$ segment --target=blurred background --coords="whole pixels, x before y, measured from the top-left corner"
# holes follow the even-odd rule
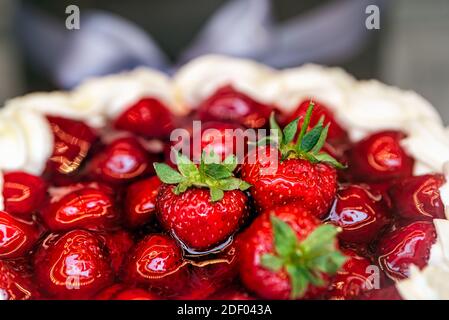
[[[292,67],[308,62],[341,66],[360,79],[377,78],[389,84],[417,91],[438,108],[448,124],[449,121],[449,0],[321,0],[125,0],[81,0],[77,1],[33,0],[0,0],[0,103],[9,98],[35,90],[69,89],[88,76],[112,73],[142,65],[150,66],[171,74],[182,64],[197,56],[208,53],[222,53],[254,59],[278,68]],[[73,4],[79,6],[81,21],[79,30],[68,30],[66,26],[66,7]],[[380,29],[367,30],[365,23],[368,15],[365,11],[370,4],[380,8]]]

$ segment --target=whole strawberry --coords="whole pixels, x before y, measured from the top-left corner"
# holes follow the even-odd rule
[[[272,135],[265,139],[271,142],[269,146],[261,145],[249,152],[241,169],[241,178],[252,185],[251,193],[259,210],[262,210],[294,202],[313,212],[316,216],[322,218],[329,210],[336,193],[337,181],[337,173],[335,169],[344,167],[330,155],[321,151],[325,143],[330,124],[323,126],[324,118],[321,118],[317,125],[307,132],[314,106],[311,102],[295,143],[299,118],[293,121],[281,130],[275,120],[273,114],[270,120]]]
[[[247,204],[248,200],[243,191],[251,187],[247,183],[234,177],[232,172],[236,169],[237,163],[235,156],[231,156],[220,163],[211,153],[209,156],[203,155],[201,162],[198,166],[182,155],[178,155],[177,163],[179,172],[162,163],[155,164],[157,175],[164,184],[160,189],[157,200],[158,217],[165,229],[171,232],[188,248],[195,251],[203,251],[221,244],[231,237],[242,224],[248,212]]]
[[[336,238],[337,228],[328,224],[324,225],[311,213],[295,204],[280,207],[263,212],[241,236],[240,240],[240,276],[244,286],[264,299],[283,299],[318,298],[325,293],[329,278],[336,273],[345,262],[345,257],[338,251]]]

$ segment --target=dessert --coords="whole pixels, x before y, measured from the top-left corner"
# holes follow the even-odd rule
[[[155,71],[142,68],[125,73],[87,80],[70,92],[34,93],[7,101],[0,114],[0,299],[97,299],[102,300],[213,299],[449,299],[449,220],[449,134],[434,108],[417,94],[384,85],[374,80],[358,81],[340,69],[311,65],[277,71],[250,61],[218,56],[206,56],[186,64],[171,78]]]

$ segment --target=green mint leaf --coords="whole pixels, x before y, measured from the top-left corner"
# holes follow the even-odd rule
[[[261,265],[270,270],[274,272],[277,272],[281,270],[283,266],[284,262],[280,257],[270,254],[264,254],[261,258]]]
[[[299,118],[296,118],[295,120],[291,122],[284,128],[283,133],[284,138],[283,139],[283,144],[287,144],[293,141],[294,138],[297,132]]]
[[[220,158],[220,156],[214,152],[213,148],[208,154],[205,150],[203,150],[202,155],[202,161],[206,164],[217,164],[221,163]]]
[[[274,238],[274,243],[276,251],[281,257],[286,257],[290,255],[295,251],[298,239],[294,230],[286,223],[280,219],[273,215],[271,215],[271,221],[273,230]]]
[[[313,156],[318,162],[322,162],[327,163],[338,169],[346,169],[346,166],[342,164],[337,160],[328,154],[326,153],[320,153]]]
[[[277,135],[277,139],[278,143],[282,143],[284,139],[282,130],[281,129],[275,118],[275,112],[272,112],[270,116],[269,122],[270,124],[270,129],[272,129],[276,131]]]
[[[157,175],[161,181],[167,184],[177,184],[181,182],[185,179],[181,174],[166,164],[164,163],[154,163],[154,167]]]
[[[300,149],[300,150],[304,152],[308,152],[316,145],[319,140],[320,137],[323,130],[323,126],[317,125],[311,130],[305,134],[301,142]]]
[[[297,144],[298,150],[301,145],[303,138],[306,133],[309,126],[312,113],[314,107],[314,103],[311,101],[310,100],[309,106],[306,112],[303,123],[301,127],[300,133],[298,137]]]
[[[321,150],[324,145],[326,141],[330,124],[327,124],[321,132],[320,136],[317,142],[313,148],[311,150],[312,153],[316,154]]]
[[[224,196],[224,191],[220,189],[212,187],[210,189],[210,193],[211,201],[214,202],[220,201]]]

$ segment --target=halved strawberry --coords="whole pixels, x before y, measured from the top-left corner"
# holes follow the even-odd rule
[[[337,183],[337,173],[335,168],[344,168],[341,164],[331,156],[321,150],[325,143],[329,127],[323,125],[323,117],[314,128],[307,132],[312,115],[314,105],[311,101],[301,129],[295,143],[299,118],[293,121],[281,130],[275,120],[273,114],[270,120],[272,135],[265,139],[271,142],[270,146],[261,145],[249,152],[241,168],[241,178],[252,185],[251,193],[259,210],[295,202],[313,212],[318,217],[322,218],[329,210],[336,193]]]

